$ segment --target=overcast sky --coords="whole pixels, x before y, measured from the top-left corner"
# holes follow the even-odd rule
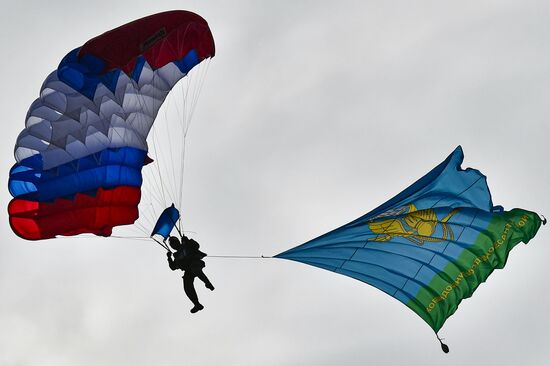
[[[100,33],[140,17],[167,10],[184,9],[198,13],[210,23],[218,52],[212,60],[188,137],[185,189],[184,223],[210,255],[274,255],[350,221],[378,206],[438,164],[459,144],[465,149],[465,167],[476,167],[487,176],[494,203],[509,209],[517,206],[550,216],[550,169],[548,165],[550,128],[550,4],[546,1],[243,1],[41,1],[4,0],[0,17],[2,86],[1,181],[7,182],[16,137],[23,128],[25,116],[42,83],[67,52]],[[404,305],[376,289],[349,278],[298,263],[281,260],[207,258],[206,272],[216,287],[213,293],[196,284],[206,310],[191,316],[179,274],[168,270],[163,249],[150,242],[123,239],[85,238],[27,242],[12,234],[6,212],[0,226],[0,366],[170,365],[381,365],[443,363],[447,364],[547,365],[550,336],[548,264],[550,253],[548,227],[543,227],[531,243],[514,248],[505,269],[497,271],[456,311],[440,332],[452,350],[444,356],[430,327]],[[1,195],[4,208],[11,198],[5,188]]]

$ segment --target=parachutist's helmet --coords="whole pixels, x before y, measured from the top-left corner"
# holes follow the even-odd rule
[[[180,249],[182,245],[177,237],[173,236],[169,237],[169,244],[172,249],[176,250],[176,251]]]

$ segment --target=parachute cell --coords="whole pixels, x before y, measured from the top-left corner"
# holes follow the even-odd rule
[[[453,314],[462,300],[471,296],[480,283],[484,282],[494,269],[504,267],[510,250],[521,241],[527,243],[536,233],[541,224],[539,216],[532,212],[516,208],[506,213],[500,206],[493,206],[485,175],[474,169],[461,169],[463,154],[460,145],[447,159],[419,180],[390,200],[367,214],[337,229],[301,245],[279,254],[275,257],[297,261],[355,278],[381,290],[405,304],[420,316],[437,332],[449,316]]]
[[[160,107],[173,86],[195,66],[215,53],[213,37],[205,20],[196,14],[185,11],[169,11],[140,19],[107,32],[90,40],[64,57],[56,70],[49,75],[43,84],[39,98],[32,103],[27,115],[25,128],[18,137],[15,149],[16,165],[11,169],[8,186],[13,199],[8,208],[12,230],[21,237],[34,240],[88,232],[100,235],[110,235],[114,226],[133,223],[138,217],[137,209],[142,181],[141,167],[149,161],[147,156],[148,146],[146,140]]]

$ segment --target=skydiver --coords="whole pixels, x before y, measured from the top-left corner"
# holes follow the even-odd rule
[[[169,267],[173,270],[179,269],[184,271],[183,280],[184,291],[194,306],[190,311],[195,313],[205,308],[199,301],[194,285],[194,280],[197,276],[205,285],[205,287],[213,291],[214,287],[203,271],[205,263],[202,259],[207,255],[199,250],[199,243],[192,239],[190,239],[183,235],[181,244],[177,237],[171,236],[169,239],[169,246],[175,250],[172,257],[172,252],[168,251],[167,256]]]

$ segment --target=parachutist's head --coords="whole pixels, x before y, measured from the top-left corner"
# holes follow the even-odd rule
[[[180,242],[178,238],[174,236],[171,236],[169,239],[169,244],[171,248],[177,251],[177,250],[181,249],[182,244]]]

